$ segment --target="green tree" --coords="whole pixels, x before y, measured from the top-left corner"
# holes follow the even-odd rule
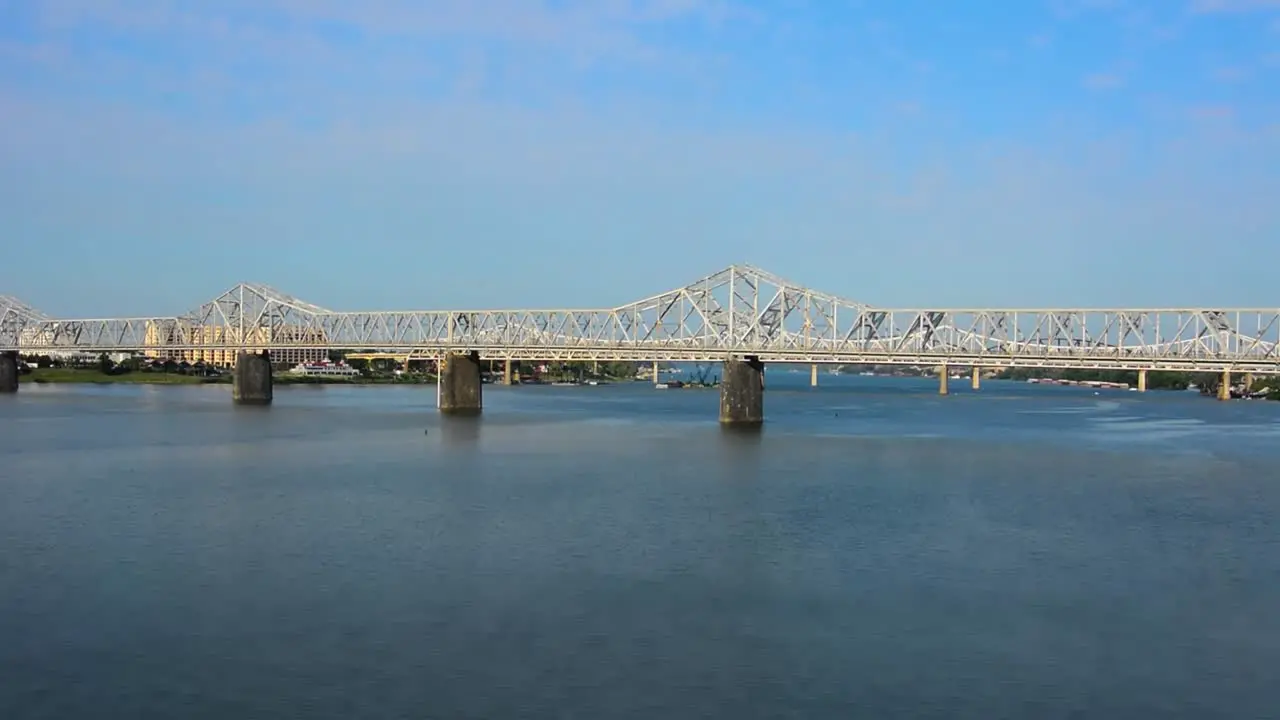
[[[605,362],[600,364],[600,369],[601,373],[608,377],[615,378],[629,378],[634,377],[637,371],[637,364],[633,362],[619,361]]]

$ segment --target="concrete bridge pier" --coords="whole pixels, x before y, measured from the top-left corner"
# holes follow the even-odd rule
[[[1221,401],[1229,401],[1231,398],[1230,394],[1231,374],[1230,370],[1223,370],[1217,393],[1217,399]]]
[[[273,379],[269,352],[260,353],[238,352],[233,378],[233,403],[243,405],[270,405],[273,399]]]
[[[764,364],[755,356],[746,356],[740,359],[733,356],[723,362],[720,404],[720,423],[725,426],[744,427],[757,427],[763,424]]]
[[[1148,371],[1144,369],[1138,370],[1137,381],[1137,392],[1147,392],[1148,375]]]
[[[948,381],[949,383],[949,366],[944,364],[938,367],[939,387],[939,394],[944,396],[949,394]]]
[[[17,353],[12,351],[7,351],[0,354],[0,393],[17,393],[19,384],[19,376],[17,362]]]
[[[503,384],[509,386],[513,385],[513,361],[509,358],[505,360],[504,369]]]
[[[450,414],[479,414],[482,409],[482,389],[479,354],[475,352],[465,353],[450,353],[440,360],[437,394],[438,408],[440,412]]]
[[[818,387],[818,365],[815,363],[811,364],[810,383],[811,387]]]
[[[972,390],[977,391],[981,389],[981,368],[974,366],[971,370],[971,386]]]

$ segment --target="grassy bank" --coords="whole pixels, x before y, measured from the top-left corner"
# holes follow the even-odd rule
[[[20,382],[49,383],[133,384],[188,385],[219,382],[221,378],[211,378],[173,373],[152,372],[104,373],[96,369],[43,368],[34,370],[31,374],[20,376]]]

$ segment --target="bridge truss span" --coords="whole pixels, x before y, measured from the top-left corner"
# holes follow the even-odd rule
[[[754,267],[739,264],[680,288],[611,309],[588,309],[346,312],[327,310],[262,285],[242,284],[182,316],[102,319],[54,319],[10,298],[0,297],[0,348],[30,353],[76,350],[91,352],[283,349],[391,351],[431,358],[458,351],[478,351],[483,357],[525,360],[663,360],[716,361],[731,355],[756,355],[766,362],[976,365],[1280,372],[1280,309],[886,309],[858,303],[800,286]]]

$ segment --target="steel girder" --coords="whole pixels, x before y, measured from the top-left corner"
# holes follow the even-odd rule
[[[402,351],[426,358],[475,349],[487,357],[538,360],[719,360],[731,354],[752,354],[770,362],[934,364],[1280,372],[1280,309],[888,309],[871,307],[799,286],[751,266],[733,266],[678,289],[611,309],[337,312],[313,305],[261,285],[242,284],[180,317],[66,320],[50,318],[12,299],[0,297],[0,348],[32,353],[72,350],[115,351],[304,348]]]

